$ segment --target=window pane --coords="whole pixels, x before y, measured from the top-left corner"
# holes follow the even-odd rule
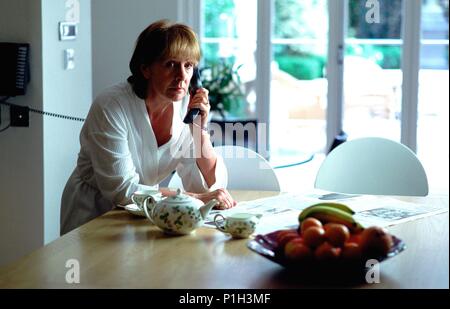
[[[379,0],[379,10],[376,6],[366,7],[367,0],[349,0],[348,24],[344,65],[344,117],[343,128],[350,139],[367,136],[378,136],[400,141],[401,84],[402,80],[401,64],[402,42],[401,38],[402,6],[402,0]]]
[[[349,7],[348,8],[349,27],[348,32],[348,37],[362,39],[401,39],[401,26],[402,0],[379,0],[375,1],[361,0],[348,0]]]
[[[205,25],[207,25],[204,30],[204,37],[223,37],[232,38],[237,37],[236,20],[236,10],[235,5],[233,0],[203,0],[204,10],[204,20],[206,21]]]
[[[419,78],[419,97],[418,114],[417,149],[418,155],[424,165],[428,175],[431,188],[435,190],[441,189],[448,192],[449,132],[449,103],[448,38],[448,0],[422,0],[422,9],[421,32],[422,37]]]
[[[255,111],[256,97],[255,87],[256,69],[255,57],[257,29],[257,0],[203,0],[203,23],[205,27],[201,41],[204,64],[201,64],[206,68],[220,68],[209,72],[219,72],[224,64],[231,67],[236,71],[240,81],[243,94],[243,99],[235,100],[233,104],[224,103],[225,111],[230,116],[247,117],[252,116]],[[222,90],[226,89],[227,85],[220,85]],[[211,100],[211,91],[214,89],[210,89],[210,102]]]
[[[270,121],[271,125],[270,142],[273,155],[280,156],[292,154],[295,158],[296,153],[311,153],[323,151],[326,141],[326,126],[325,119],[327,88],[327,82],[325,76],[328,37],[328,15],[327,0],[309,0],[275,0],[274,27],[272,40],[273,52]]]

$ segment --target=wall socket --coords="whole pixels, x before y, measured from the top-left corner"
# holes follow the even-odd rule
[[[29,127],[29,107],[19,106],[15,105],[11,105],[10,108],[10,126],[13,127]]]

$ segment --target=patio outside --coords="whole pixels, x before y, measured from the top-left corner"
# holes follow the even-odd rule
[[[326,95],[327,83],[326,79],[319,79],[307,81],[297,80],[288,77],[284,72],[274,71],[273,91],[274,97],[273,102],[293,102],[295,97],[297,104],[291,103],[286,110],[280,109],[277,116],[272,114],[272,121],[277,125],[272,127],[271,149],[277,149],[277,155],[291,157],[296,153],[314,153],[319,154],[318,158],[323,157],[326,151],[324,147],[326,123],[325,119],[326,107]],[[430,186],[439,187],[440,192],[448,188],[449,134],[448,86],[449,80],[448,70],[420,70],[418,134],[417,139],[418,150],[417,154],[424,166],[430,179]],[[345,110],[345,131],[351,139],[367,136],[378,136],[400,141],[401,91],[401,70],[382,70],[379,81],[385,86],[376,88],[365,87],[364,82],[349,84],[348,88],[353,88],[359,90],[345,96],[347,104]],[[282,180],[289,189],[289,184],[295,182],[289,172],[280,171],[279,176],[289,178]],[[318,169],[318,164],[308,163],[312,166],[302,168],[305,173],[307,168]],[[357,80],[362,73],[354,72],[355,76],[348,76]],[[314,171],[309,177],[308,184],[313,183]]]

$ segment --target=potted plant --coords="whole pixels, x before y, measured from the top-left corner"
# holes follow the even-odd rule
[[[239,76],[238,71],[242,65],[236,67],[232,61],[221,59],[220,61],[212,64],[200,70],[203,87],[209,90],[209,99],[212,111],[219,113],[224,120],[226,115],[241,116],[245,113],[245,101],[244,88]]]

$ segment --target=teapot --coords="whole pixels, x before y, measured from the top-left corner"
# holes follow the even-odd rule
[[[181,193],[179,188],[176,195],[167,197],[158,201],[151,194],[144,200],[143,207],[146,216],[149,220],[168,234],[181,235],[189,234],[195,229],[200,226],[211,210],[218,202],[218,201],[214,199],[205,204],[201,201],[190,196]]]

